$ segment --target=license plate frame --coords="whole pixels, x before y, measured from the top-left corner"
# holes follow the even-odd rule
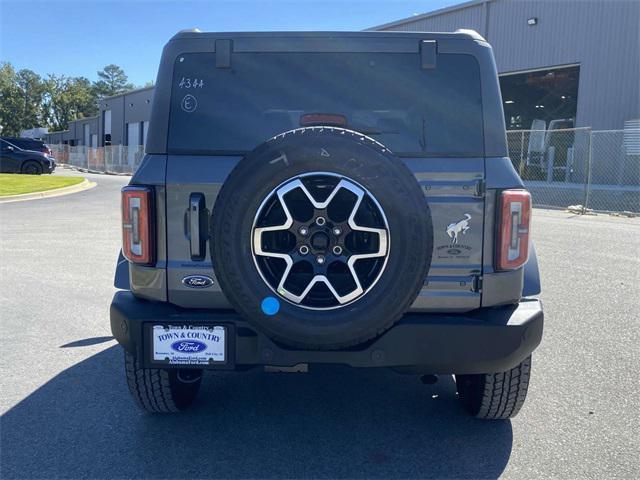
[[[191,323],[169,322],[149,322],[144,325],[145,352],[144,359],[147,366],[158,368],[170,368],[217,369],[233,369],[235,365],[235,326],[224,323],[211,323],[197,322]],[[179,363],[176,357],[170,358],[160,358],[156,353],[156,343],[154,339],[154,327],[158,333],[161,327],[165,333],[173,332],[177,333],[200,332],[205,332],[213,335],[222,333],[223,341],[222,357],[211,358],[204,362]],[[206,344],[209,349],[209,341],[195,337],[189,338],[185,336],[185,340]],[[182,339],[175,338],[175,342]]]

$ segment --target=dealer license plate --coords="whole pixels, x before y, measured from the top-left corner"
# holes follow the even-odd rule
[[[221,326],[171,326],[155,325],[152,332],[153,336],[153,360],[167,362],[171,364],[186,364],[191,365],[198,364],[225,363],[225,328]]]

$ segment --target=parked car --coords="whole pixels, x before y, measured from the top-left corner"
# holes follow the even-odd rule
[[[355,367],[387,368],[419,375],[454,374],[460,399],[472,416],[500,420],[516,415],[524,403],[530,378],[532,352],[542,340],[543,318],[537,262],[530,241],[531,199],[508,156],[501,97],[492,48],[477,32],[466,31],[444,34],[408,32],[311,33],[204,33],[189,30],[175,35],[163,49],[144,160],[122,193],[123,244],[115,275],[116,292],[110,308],[111,332],[124,349],[125,377],[134,400],[147,412],[174,412],[186,408],[197,395],[203,373],[264,368],[269,371],[303,372],[315,364],[343,364]]]
[[[28,150],[41,152],[51,156],[52,152],[48,145],[46,145],[44,141],[36,139],[19,137],[2,137],[2,139],[24,150]]]
[[[53,173],[56,167],[55,159],[42,152],[22,149],[14,144],[9,142],[4,139],[0,139],[0,173],[17,173],[37,175],[44,173],[50,174]]]

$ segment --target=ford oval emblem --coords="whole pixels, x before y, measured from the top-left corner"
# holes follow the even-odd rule
[[[186,286],[192,288],[207,288],[214,284],[213,279],[207,276],[203,275],[190,275],[182,278],[182,283]]]
[[[207,345],[202,342],[193,340],[182,340],[171,343],[171,347],[174,351],[182,353],[197,353],[206,350]]]

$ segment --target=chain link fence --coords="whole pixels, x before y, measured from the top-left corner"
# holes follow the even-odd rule
[[[516,130],[507,132],[509,155],[515,168],[532,194],[534,206],[564,208],[573,207],[572,210],[583,211],[587,210],[640,213],[640,129],[594,131],[589,128],[556,130]]]
[[[99,172],[132,174],[139,166],[144,156],[144,146],[129,146],[117,145],[94,148],[85,146],[72,146],[60,144],[62,145],[49,145],[53,155],[57,163],[65,164],[82,169]]]
[[[593,131],[589,128],[560,130],[513,130],[507,132],[509,155],[515,168],[532,194],[534,206],[564,208],[575,206],[574,210],[587,210],[640,213],[640,129]],[[138,168],[144,155],[144,147],[119,145],[95,148],[83,146],[50,145],[57,162],[92,171],[132,174]]]

